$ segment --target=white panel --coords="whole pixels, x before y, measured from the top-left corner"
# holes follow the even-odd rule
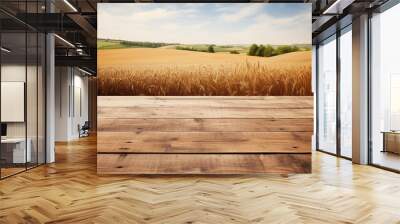
[[[24,86],[24,82],[1,82],[1,122],[24,122],[24,97],[25,93]]]

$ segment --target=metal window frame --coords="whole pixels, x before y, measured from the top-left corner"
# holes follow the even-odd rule
[[[342,99],[341,94],[342,69],[341,64],[341,37],[348,32],[352,32],[352,23],[349,24],[343,27],[338,27],[337,36],[337,89],[337,121],[336,119],[337,125],[337,153],[340,158],[343,158],[348,160],[352,160],[352,158],[347,156],[342,155],[342,144],[341,146],[342,140],[341,135],[342,131],[341,106]]]
[[[373,163],[372,124],[372,66],[372,30],[371,21],[373,17],[373,13],[382,13],[391,8],[399,4],[400,0],[389,0],[382,5],[378,7],[367,11],[368,15],[368,26],[367,35],[368,47],[367,62],[368,70],[367,68],[368,92],[368,106],[368,125],[367,123],[368,130],[368,159],[367,164],[371,166],[375,167],[392,172],[400,173],[400,170],[399,170]],[[335,34],[324,36],[324,39],[318,40],[316,47],[316,90],[317,88],[316,100],[316,150],[324,153],[349,160],[353,159],[342,155],[340,145],[337,143],[340,143],[340,135],[341,130],[340,121],[338,106],[338,104],[340,108],[340,99],[337,102],[336,114],[337,118],[336,120],[337,124],[337,139],[336,144],[337,148],[336,153],[332,153],[319,148],[319,80],[319,60],[318,51],[320,43],[324,41],[336,34],[336,40],[337,48],[340,43],[340,37],[342,34],[338,35],[335,32]],[[340,63],[340,50],[336,52]],[[336,85],[340,85],[340,76],[336,81]],[[351,25],[351,23],[340,29],[340,31],[344,30],[347,26]],[[336,94],[337,100],[340,96],[340,92],[337,92]],[[340,73],[340,70],[336,70],[337,74]],[[336,89],[340,91],[340,87]]]
[[[352,23],[345,24],[344,26],[341,26],[340,21],[334,25],[336,29],[335,33],[327,36],[316,44],[316,95],[315,93],[316,101],[316,151],[322,152],[331,155],[348,160],[352,161],[352,158],[342,155],[341,142],[341,128],[342,130],[341,123],[340,110],[341,96],[340,91],[341,71],[341,67],[340,63],[341,59],[340,54],[340,45],[341,39],[340,41],[341,36],[347,32],[352,32],[349,28],[352,24]],[[320,76],[319,71],[319,48],[321,43],[334,36],[336,37],[332,41],[336,41],[336,84],[335,82],[336,88],[336,149],[335,153],[330,152],[326,150],[320,148],[319,139],[319,108],[320,104],[319,87]]]
[[[372,37],[372,21],[374,12],[379,14],[383,13],[388,10],[397,5],[400,4],[400,0],[390,0],[376,8],[368,11],[368,19],[367,42],[368,48],[367,61],[368,67],[367,71],[368,93],[368,106],[367,104],[368,109],[367,113],[368,119],[368,152],[367,161],[368,165],[385,170],[396,173],[400,173],[400,170],[379,164],[373,162],[373,144],[372,115],[373,117],[372,108],[373,103],[372,100],[372,95],[373,91],[372,84],[372,56],[373,52],[372,45],[373,38]]]
[[[20,33],[25,34],[25,78],[24,97],[25,95],[24,104],[25,134],[25,169],[11,174],[6,176],[2,176],[2,169],[0,166],[0,181],[38,167],[47,163],[47,127],[47,114],[46,110],[42,111],[44,112],[43,120],[44,126],[44,133],[43,140],[44,138],[44,143],[42,152],[45,154],[42,156],[44,160],[43,163],[39,163],[39,97],[39,81],[38,83],[39,71],[38,67],[39,65],[39,32],[44,34],[42,42],[44,49],[41,53],[43,53],[44,62],[45,66],[42,70],[42,75],[44,79],[44,94],[43,105],[44,109],[47,108],[47,82],[45,81],[47,76],[47,62],[46,58],[47,54],[47,41],[46,37],[47,33],[44,33],[39,31],[25,23],[24,22],[25,30]],[[36,34],[36,100],[36,136],[37,143],[36,162],[32,166],[28,167],[27,156],[27,152],[28,126],[27,97],[27,93],[28,55],[28,33],[32,33]],[[39,11],[39,0],[36,0],[36,10]],[[27,6],[28,0],[25,0],[25,12],[27,12]],[[0,69],[2,66],[2,57],[0,53]],[[0,32],[0,44],[1,46],[2,36],[3,32]],[[1,81],[1,68],[0,70],[0,83]],[[1,155],[1,143],[0,145],[0,157]],[[1,114],[0,116],[0,124],[1,122]],[[1,98],[1,91],[0,92],[0,100]],[[28,1],[32,3],[32,0]],[[29,29],[32,32],[28,32]],[[0,89],[1,90],[1,84]],[[1,111],[1,105],[0,108]]]
[[[2,72],[2,62],[1,64],[2,60],[2,53],[0,50],[0,125],[2,124],[1,119],[1,88]],[[0,180],[2,179],[2,175],[1,160],[2,156],[1,158],[2,150],[2,144],[0,144]],[[1,27],[2,29],[2,23],[0,23],[0,48],[2,45],[2,34],[1,29],[2,31]]]

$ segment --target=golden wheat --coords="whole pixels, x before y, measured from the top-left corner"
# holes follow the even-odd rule
[[[98,68],[99,79],[98,83],[99,91],[99,95],[130,95],[137,96],[141,95],[154,96],[305,96],[312,95],[311,88],[311,65],[291,66],[270,66],[259,63],[252,63],[246,62],[244,63],[217,68],[210,66],[205,66],[199,65],[188,68],[161,66],[156,66],[153,68],[137,68],[133,67],[129,68],[125,67],[117,68]]]

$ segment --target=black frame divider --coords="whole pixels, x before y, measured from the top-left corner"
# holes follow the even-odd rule
[[[2,57],[2,53],[0,49],[0,125],[2,124],[1,111],[1,91],[2,87],[1,82],[2,84],[2,63],[1,65]],[[0,144],[0,181],[2,178],[2,144]],[[0,43],[0,47],[2,47],[2,32],[0,32]],[[0,23],[0,31],[2,30],[2,23]],[[0,139],[1,137],[1,132],[0,134]],[[0,140],[1,142],[1,138]]]
[[[340,137],[341,132],[340,103],[340,81],[341,77],[340,56],[340,38],[343,34],[343,30],[352,24],[351,21],[352,16],[348,15],[340,20],[335,24],[330,27],[319,36],[315,38],[316,60],[315,67],[316,65],[316,95],[315,93],[316,101],[316,150],[325,153],[352,161],[353,159],[342,155],[341,145],[340,144],[342,139]],[[328,39],[335,35],[336,43],[336,73],[337,77],[336,84],[337,85],[336,92],[336,123],[336,135],[336,153],[329,152],[323,149],[320,149],[319,138],[319,107],[320,103],[319,88],[319,51],[320,43]],[[378,164],[374,164],[373,158],[372,123],[372,91],[373,93],[372,84],[372,56],[373,52],[372,45],[372,22],[371,22],[374,13],[382,13],[400,3],[400,0],[389,0],[376,8],[365,10],[368,15],[367,28],[367,77],[368,83],[367,90],[368,106],[368,122],[367,126],[368,130],[368,153],[368,159],[367,164],[382,169],[397,173],[400,173],[400,170],[395,169]]]
[[[24,64],[20,65],[25,66],[24,97],[24,125],[26,126],[21,128],[25,131],[24,135],[25,159],[24,169],[21,165],[21,170],[12,173],[4,177],[3,165],[0,161],[0,180],[8,178],[47,163],[47,77],[47,33],[38,30],[27,24],[5,11],[0,6],[0,12],[22,24],[21,29],[13,31],[0,30],[0,45],[1,47],[4,43],[3,39],[5,34],[17,34],[24,35],[23,43],[21,46],[25,45],[23,50],[20,52],[24,52],[25,56],[21,55],[21,60],[23,57]],[[28,146],[28,125],[30,117],[28,115],[28,96],[33,96],[35,99],[36,109],[33,109],[33,113],[37,112],[33,119],[36,119],[36,122],[32,120],[32,127],[33,132],[31,137],[30,135],[31,146]],[[28,3],[37,5],[32,7],[34,12],[39,13],[39,3],[47,3],[47,1],[33,0],[25,0],[21,2],[25,15],[24,15],[27,20],[28,7]],[[32,91],[32,95],[28,93],[28,72],[31,71],[34,84],[33,87],[37,89]],[[5,64],[3,52],[0,52],[0,68]],[[28,162],[28,147],[31,147],[31,160],[37,160]],[[39,89],[39,75],[42,75],[40,80],[42,89]],[[0,69],[0,82],[3,81],[2,78],[2,69]],[[37,68],[35,69],[28,70],[28,66],[34,66]],[[2,154],[2,144],[0,144],[0,159]],[[29,54],[32,54],[37,59],[29,58]],[[30,41],[29,36],[37,39],[35,40]],[[42,113],[39,115],[39,107],[41,107]],[[39,129],[39,124],[42,124],[42,129]],[[0,114],[0,124],[1,122],[1,112]],[[1,90],[0,92],[0,101],[1,99]],[[47,12],[47,6],[45,11]],[[2,109],[0,104],[0,110]]]
[[[367,59],[367,73],[368,91],[367,89],[368,94],[367,98],[368,116],[367,114],[368,120],[368,126],[367,124],[368,132],[368,154],[367,158],[368,162],[368,165],[392,172],[396,173],[400,173],[400,170],[388,167],[380,164],[374,163],[373,158],[373,132],[372,121],[373,117],[372,110],[373,106],[372,97],[373,90],[372,85],[372,57],[373,53],[372,42],[373,41],[372,34],[373,29],[372,28],[372,21],[374,13],[383,13],[388,10],[397,5],[400,4],[400,0],[388,0],[383,4],[376,8],[368,10],[367,31],[367,44],[368,48]]]
[[[353,159],[342,155],[341,151],[341,118],[340,113],[341,115],[341,110],[340,106],[341,102],[340,95],[341,70],[340,43],[340,37],[344,34],[343,31],[353,24],[349,20],[350,17],[346,17],[344,23],[337,23],[333,25],[336,31],[325,38],[319,41],[316,45],[316,71],[315,69],[316,75],[316,84],[317,88],[315,96],[316,98],[316,150],[317,151],[342,158],[347,160],[351,160]],[[319,87],[319,53],[318,49],[320,48],[320,43],[325,41],[332,37],[332,35],[336,37],[331,41],[336,41],[336,84],[336,109],[335,107],[336,115],[336,152],[334,153],[325,150],[320,148],[319,139],[319,108],[320,104]]]
[[[340,39],[341,35],[341,31],[339,26],[337,23],[336,38],[336,153],[340,158],[341,154],[341,104],[341,99],[340,95],[341,87],[340,89],[341,83],[341,58],[340,51],[341,41]]]

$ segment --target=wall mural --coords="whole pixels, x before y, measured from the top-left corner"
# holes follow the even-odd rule
[[[313,96],[311,82],[311,4],[233,3],[216,4],[182,3],[178,4],[154,3],[117,4],[99,3],[98,8],[98,96],[97,169],[99,174],[227,174],[282,173],[311,173],[311,138],[313,131]]]
[[[163,96],[311,96],[311,19],[310,6],[306,4],[253,4],[248,4],[99,4],[98,59],[99,95]]]

